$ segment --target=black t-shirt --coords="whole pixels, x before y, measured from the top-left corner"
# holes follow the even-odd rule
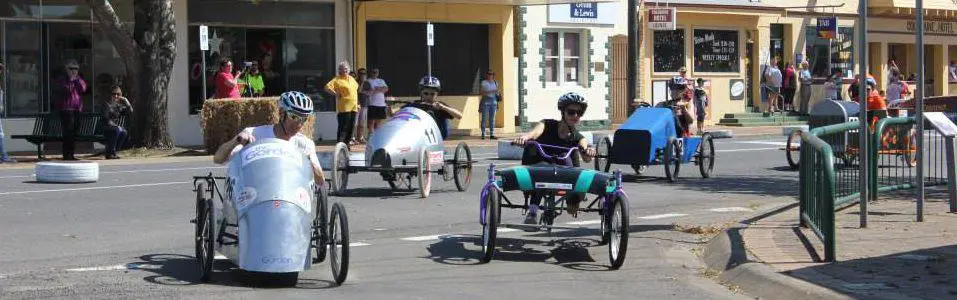
[[[544,129],[541,135],[535,139],[538,143],[543,144],[571,148],[579,147],[579,141],[585,137],[576,128],[572,128],[570,134],[562,139],[559,133],[560,121],[552,119],[543,119]],[[524,165],[535,164],[544,160],[539,156],[536,147],[526,147],[523,155],[522,164]],[[560,149],[548,148],[542,147],[546,154],[553,156],[560,156],[566,153]]]
[[[444,110],[435,108],[429,104],[424,101],[418,101],[405,105],[405,107],[413,107],[421,109],[428,113],[433,119],[436,123],[444,140],[447,138],[449,133],[448,124],[449,126],[449,120],[453,119],[453,116]]]

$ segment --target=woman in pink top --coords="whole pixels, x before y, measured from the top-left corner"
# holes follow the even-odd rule
[[[237,72],[235,75],[232,74],[233,64],[228,58],[224,58],[220,64],[220,70],[215,79],[216,92],[214,98],[240,98],[240,91],[238,83],[236,79],[242,77],[242,71]]]

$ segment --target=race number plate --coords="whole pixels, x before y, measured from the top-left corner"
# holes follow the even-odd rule
[[[429,163],[432,164],[439,164],[443,163],[444,159],[444,151],[431,151],[433,152],[429,152]]]
[[[536,182],[535,185],[536,188],[553,189],[566,190],[570,190],[574,189],[572,184],[560,183],[538,182]]]

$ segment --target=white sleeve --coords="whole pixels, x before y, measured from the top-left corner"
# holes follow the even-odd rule
[[[233,155],[234,155],[241,150],[244,146],[240,144],[236,146],[235,146],[231,152],[227,160],[231,159]],[[244,132],[250,135],[253,135],[253,127],[248,127],[242,130],[242,132]]]

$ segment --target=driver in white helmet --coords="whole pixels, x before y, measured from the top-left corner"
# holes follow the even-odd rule
[[[221,145],[216,152],[213,159],[216,164],[226,164],[234,154],[239,152],[244,146],[259,139],[277,138],[293,142],[296,146],[306,154],[313,167],[314,179],[318,186],[322,186],[326,182],[316,152],[316,146],[313,140],[299,132],[313,111],[313,101],[306,95],[297,91],[290,91],[282,94],[278,102],[280,113],[279,123],[246,128],[230,140]]]

